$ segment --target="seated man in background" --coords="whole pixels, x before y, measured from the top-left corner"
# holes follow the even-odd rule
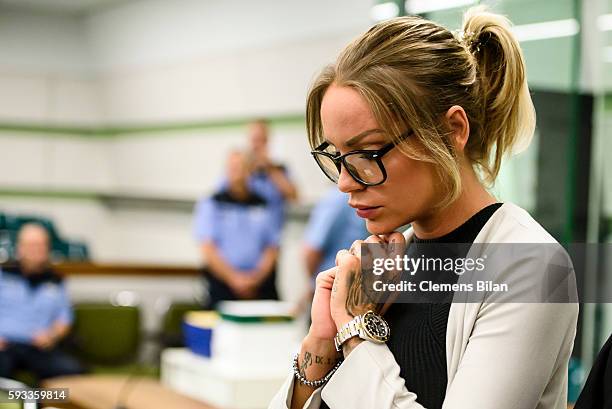
[[[250,176],[246,155],[239,151],[234,151],[229,154],[227,161],[227,183],[210,198],[205,198],[197,204],[195,215],[195,231],[206,265],[204,273],[208,283],[210,297],[206,309],[213,309],[221,300],[260,299],[278,299],[275,282],[275,267],[278,255],[279,232],[274,223],[274,214],[263,197],[249,189],[248,181]]]
[[[57,348],[57,344],[68,334],[73,319],[70,302],[64,285],[61,278],[54,274],[49,265],[50,246],[48,232],[40,225],[31,223],[23,226],[18,232],[17,245],[17,263],[12,266],[4,266],[0,272],[0,377],[12,377],[16,369],[25,369],[33,372],[40,379],[48,378],[56,376],[82,373],[83,369],[76,360],[66,355]]]

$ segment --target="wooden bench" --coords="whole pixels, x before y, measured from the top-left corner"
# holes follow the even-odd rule
[[[65,403],[50,403],[46,405],[64,409],[117,409],[121,403],[124,408],[135,409],[166,409],[170,408],[193,409],[216,409],[211,406],[177,393],[164,386],[157,381],[149,378],[132,378],[126,384],[127,376],[105,375],[81,375],[77,376],[57,377],[44,382],[43,387],[48,388],[68,388],[69,401]],[[120,403],[120,395],[123,395],[123,401]]]

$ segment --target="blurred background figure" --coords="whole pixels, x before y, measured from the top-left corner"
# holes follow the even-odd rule
[[[270,157],[269,150],[269,130],[267,121],[264,119],[259,119],[249,124],[248,128],[249,156],[250,165],[252,168],[252,174],[250,180],[251,187],[266,200],[274,214],[276,227],[280,230],[285,220],[285,210],[287,202],[293,202],[297,200],[298,194],[296,186],[292,181],[289,176],[288,170],[284,164],[274,162]]]
[[[218,302],[224,300],[251,299],[278,299],[275,282],[275,268],[278,256],[279,232],[274,222],[276,215],[267,205],[265,198],[249,187],[250,173],[246,154],[239,151],[232,151],[227,158],[226,170],[227,184],[210,197],[202,200],[197,204],[195,214],[195,235],[201,247],[201,253],[205,261],[204,276],[208,282],[209,299],[205,306],[208,309],[214,309]]]
[[[49,266],[49,237],[45,228],[37,224],[32,223],[24,225],[18,233],[17,246],[17,263],[12,266],[5,266],[0,273],[0,377],[12,377],[17,369],[27,369],[41,379],[62,375],[68,375],[82,373],[83,369],[77,361],[60,350],[57,345],[69,332],[73,318],[71,305],[62,280]]]
[[[368,236],[364,219],[357,216],[354,209],[348,205],[349,195],[340,191],[334,186],[327,193],[316,205],[311,213],[305,233],[303,248],[304,259],[310,285],[300,304],[300,310],[304,310],[310,304],[314,290],[314,283],[317,274],[334,266],[336,254],[339,250],[349,248],[355,240],[363,239]]]

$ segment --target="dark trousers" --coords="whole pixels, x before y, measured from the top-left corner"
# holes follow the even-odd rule
[[[207,268],[202,268],[204,280],[208,282],[209,298],[203,307],[207,310],[211,310],[216,308],[219,302],[224,301],[231,301],[240,299],[226,283],[216,278]],[[276,270],[273,270],[269,276],[262,283],[258,289],[255,299],[260,300],[278,300],[279,298],[276,287]]]
[[[83,373],[84,369],[78,361],[62,352],[57,348],[46,350],[39,349],[29,344],[15,343],[9,343],[6,349],[0,351],[0,377],[11,378],[16,370],[22,369],[30,371],[34,373],[38,379],[42,379],[65,375],[73,375]]]

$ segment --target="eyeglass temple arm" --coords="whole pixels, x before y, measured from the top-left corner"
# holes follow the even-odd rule
[[[321,151],[329,147],[329,143],[327,142],[323,142],[322,144],[313,149],[313,151]]]

